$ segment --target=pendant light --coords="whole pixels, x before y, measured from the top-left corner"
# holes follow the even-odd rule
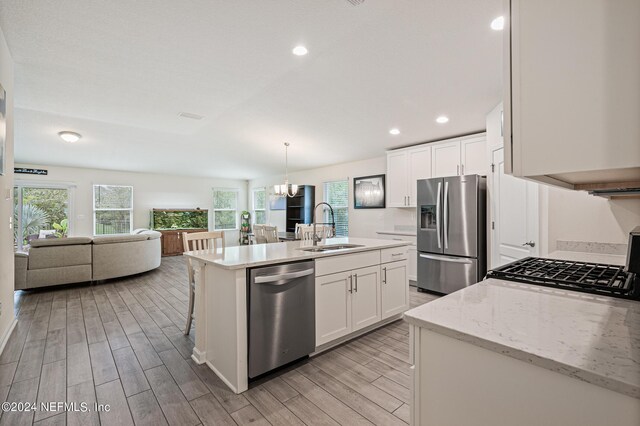
[[[283,196],[293,197],[297,194],[298,190],[298,185],[289,185],[288,174],[288,147],[291,145],[287,142],[285,142],[285,177],[284,184],[278,185],[279,184],[274,185],[274,193],[276,196],[285,197]],[[291,192],[288,190],[291,189]]]

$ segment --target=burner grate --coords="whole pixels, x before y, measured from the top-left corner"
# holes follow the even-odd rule
[[[640,295],[634,295],[633,282],[634,275],[626,272],[622,266],[610,265],[587,262],[580,262],[528,257],[495,269],[488,272],[488,277],[498,278],[529,283],[570,289],[621,297],[638,298]]]

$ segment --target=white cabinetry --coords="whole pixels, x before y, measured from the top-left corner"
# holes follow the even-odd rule
[[[316,260],[316,346],[318,347],[361,330],[373,327],[382,320],[404,312],[409,306],[408,297],[407,263],[406,259],[407,245],[390,249],[386,249],[348,255],[329,257]],[[386,273],[385,289],[381,288],[381,276]]]
[[[473,174],[486,175],[488,168],[486,153],[486,134],[474,135],[421,145],[387,152],[387,207],[417,207],[417,180],[438,177],[452,176],[464,174]]]
[[[316,342],[317,346],[348,334],[351,330],[351,303],[349,290],[351,283],[351,272],[343,272],[316,278]]]
[[[433,145],[432,154],[432,177],[440,177],[460,175],[460,155],[461,151],[460,146],[460,141],[456,140],[451,142],[437,143]]]
[[[411,149],[392,151],[387,154],[387,205],[390,207],[415,207],[417,195],[417,180],[431,177],[431,146],[420,146]]]
[[[461,142],[460,157],[461,155],[461,175],[470,175],[474,174],[486,176],[488,172],[488,168],[486,152],[486,148],[487,144],[486,137],[463,139]]]
[[[417,237],[414,235],[405,235],[399,234],[393,231],[377,231],[378,238],[390,240],[405,241],[411,243],[407,248],[407,257],[408,263],[407,268],[407,278],[411,281],[417,281]]]
[[[402,150],[400,151],[387,152],[387,207],[408,207],[408,186],[409,176],[407,172],[408,159],[408,155],[407,151]]]
[[[381,294],[382,292],[382,310],[381,308],[382,319],[385,319],[396,314],[401,313],[407,310],[409,306],[409,290],[407,284],[407,275],[408,265],[407,260],[401,260],[388,263],[381,265],[382,271]]]
[[[504,107],[505,172],[551,184],[576,189],[613,187],[624,188],[640,186],[640,51],[640,1],[590,0],[586,1],[512,0],[505,3],[508,20],[505,29],[505,100]]]
[[[352,272],[352,284],[350,292],[352,307],[352,331],[356,331],[380,321],[381,317],[380,308],[380,270],[378,266],[358,269]]]

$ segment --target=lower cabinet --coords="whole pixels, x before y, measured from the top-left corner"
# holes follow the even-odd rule
[[[408,280],[408,264],[407,260],[402,260],[381,265],[382,276],[381,287],[381,307],[382,320],[407,310],[409,306],[409,289],[407,284]]]
[[[184,252],[184,248],[182,236],[183,233],[207,232],[207,229],[179,229],[173,230],[158,230],[161,234],[161,240],[162,256],[175,256],[180,255]]]
[[[378,265],[369,267],[317,277],[316,282],[316,347],[373,324],[381,320],[380,303],[380,269]]]
[[[353,271],[352,280],[352,286],[350,294],[352,306],[351,310],[352,314],[352,327],[351,331],[355,331],[376,323],[381,320],[380,299],[380,268],[376,266],[359,269]]]
[[[320,275],[316,277],[316,346],[320,346],[357,331],[373,325],[383,320],[406,311],[409,307],[408,265],[406,246],[363,254],[339,256],[316,260],[316,272],[320,271]],[[354,268],[346,271],[339,271],[348,267]]]

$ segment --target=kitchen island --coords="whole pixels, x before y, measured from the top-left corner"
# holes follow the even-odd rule
[[[412,424],[417,425],[563,425],[640,425],[640,302],[495,279],[489,279],[404,313],[410,325],[412,380]]]
[[[356,238],[333,238],[314,247],[310,241],[299,241],[220,248],[216,250],[191,251],[184,254],[195,263],[195,343],[192,359],[199,364],[206,363],[236,394],[248,390],[248,286],[249,272],[253,268],[313,260],[315,267],[315,354],[323,351],[344,341],[398,319],[409,306],[409,291],[407,273],[407,242]]]

